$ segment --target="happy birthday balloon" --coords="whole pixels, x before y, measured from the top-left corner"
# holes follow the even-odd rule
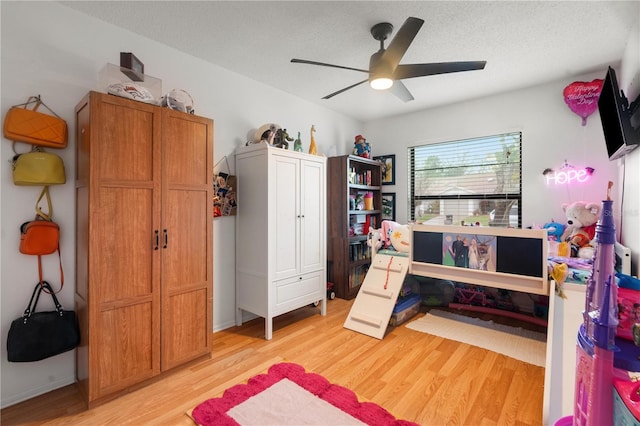
[[[587,117],[593,113],[598,107],[598,100],[604,80],[596,79],[591,82],[573,82],[564,89],[563,93],[565,101],[571,110],[582,118],[582,126],[586,126]]]

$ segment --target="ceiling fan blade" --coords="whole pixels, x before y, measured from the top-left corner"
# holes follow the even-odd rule
[[[355,87],[368,81],[368,79],[366,79],[364,80],[347,87],[340,90],[332,93],[322,98],[323,99],[328,99],[332,97],[348,90]]]
[[[356,68],[349,67],[337,65],[312,61],[294,58],[289,62],[295,63],[299,63],[306,64],[323,66],[328,67],[344,69],[358,71],[362,72],[369,73],[369,70],[360,69]]]
[[[420,29],[424,22],[421,18],[409,17],[398,31],[388,46],[381,58],[381,60],[391,67],[392,70],[397,66]]]
[[[414,100],[413,96],[402,82],[398,80],[396,80],[390,90],[393,94],[405,103]]]
[[[477,70],[485,69],[486,61],[471,61],[469,62],[458,62],[436,63],[414,64],[398,65],[393,75],[394,79],[402,79],[418,77],[441,74]]]

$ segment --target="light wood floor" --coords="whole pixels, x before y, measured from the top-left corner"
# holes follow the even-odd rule
[[[242,326],[215,333],[212,358],[179,370],[156,382],[87,411],[74,386],[69,386],[4,409],[1,413],[1,425],[100,425],[104,424],[169,425],[193,425],[186,412],[206,399],[220,396],[226,388],[245,381],[253,375],[264,373],[272,364],[284,361],[298,363],[308,370],[321,374],[331,382],[350,388],[364,401],[372,401],[384,407],[397,417],[424,425],[541,425],[544,369],[478,348],[406,329],[405,324],[391,330],[382,341],[342,328],[342,324],[353,302],[337,299],[328,302],[328,316],[320,317],[319,308],[307,307],[276,318],[272,341],[262,339],[264,331],[264,321],[258,318]]]

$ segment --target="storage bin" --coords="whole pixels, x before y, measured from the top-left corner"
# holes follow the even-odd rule
[[[421,298],[418,294],[414,294],[401,298],[399,298],[395,306],[391,317],[389,323],[390,326],[396,326],[401,324],[408,320],[417,314],[419,310],[421,303]]]

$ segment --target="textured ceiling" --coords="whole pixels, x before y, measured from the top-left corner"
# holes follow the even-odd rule
[[[69,7],[175,48],[234,72],[364,121],[391,116],[525,87],[603,69],[620,61],[631,30],[640,20],[640,1],[603,1],[534,1],[336,1],[164,1],[154,2],[72,1],[62,3]],[[289,63],[293,57],[357,68],[368,68],[369,58],[380,46],[370,33],[370,28],[378,22],[391,22],[397,31],[408,16],[420,17],[425,23],[402,60],[401,64],[416,63],[487,60],[485,70],[416,78],[403,81],[416,99],[406,104],[388,92],[377,92],[364,84],[327,100],[321,97],[364,79],[367,75],[355,71]]]

